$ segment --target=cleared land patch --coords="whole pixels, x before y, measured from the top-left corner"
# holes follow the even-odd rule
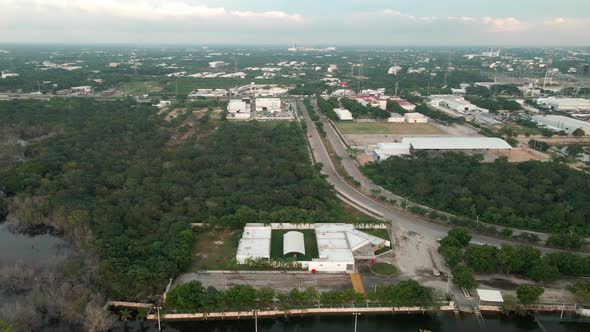
[[[416,124],[402,123],[370,122],[340,122],[335,124],[343,135],[352,134],[397,134],[401,135],[412,134],[434,135],[441,134],[446,134],[446,133],[432,125],[427,123],[418,123]]]

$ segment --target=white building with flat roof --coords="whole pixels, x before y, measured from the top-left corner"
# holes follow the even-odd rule
[[[550,107],[552,110],[569,112],[567,111],[590,111],[590,100],[582,98],[563,98],[549,97],[547,98],[541,98],[537,99],[537,103],[544,106]]]
[[[248,259],[270,259],[271,249],[271,227],[260,223],[249,223],[244,228],[244,230],[238,246],[238,250],[236,255],[236,259],[239,264],[245,264]]]
[[[316,224],[315,232],[318,248],[319,258],[306,263],[309,271],[326,272],[354,272],[355,253],[360,251],[373,253],[373,250],[385,246],[391,246],[391,242],[355,229],[353,224],[342,224],[335,223],[331,224]],[[361,250],[364,246],[366,250]]]
[[[407,113],[405,114],[404,115],[404,119],[406,123],[426,123],[428,122],[428,118],[422,114],[420,113]]]
[[[536,115],[532,117],[533,121],[550,129],[556,131],[564,131],[569,134],[573,133],[576,129],[580,128],[584,131],[586,135],[590,135],[590,122],[588,122],[576,119],[563,116],[555,115]]]
[[[373,154],[376,161],[382,161],[392,156],[396,156],[409,155],[410,153],[410,143],[378,143],[376,147],[373,151]]]
[[[334,111],[337,115],[340,121],[352,121],[353,119],[353,117],[350,111],[346,109],[339,108],[335,108]]]
[[[509,150],[513,148],[507,142],[502,139],[493,137],[413,137],[411,138],[403,138],[401,143],[406,143],[410,145],[411,151],[426,150],[451,151],[470,151],[505,150]]]
[[[263,113],[267,112],[276,113],[280,113],[282,104],[280,98],[256,98],[255,101],[255,106],[256,112],[259,112]]]
[[[223,69],[225,65],[225,62],[223,61],[211,61],[213,62],[209,62],[209,68],[214,69]]]

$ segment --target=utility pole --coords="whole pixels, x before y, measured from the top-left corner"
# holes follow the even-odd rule
[[[358,315],[360,315],[360,313],[353,313],[354,317],[355,317],[354,322],[354,332],[357,332],[357,323]]]
[[[257,332],[258,331],[257,326],[257,312],[258,310],[256,309],[254,310],[252,310],[254,316],[255,322],[255,332]]]
[[[157,310],[158,326],[158,331],[161,331],[161,327],[160,312],[161,307],[157,306],[156,308]]]

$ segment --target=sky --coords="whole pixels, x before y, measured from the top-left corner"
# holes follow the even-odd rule
[[[92,44],[115,43],[209,45],[217,44],[290,45],[294,43],[301,46],[373,45],[396,46],[590,46],[590,0],[274,0],[0,0],[0,43],[74,43]]]

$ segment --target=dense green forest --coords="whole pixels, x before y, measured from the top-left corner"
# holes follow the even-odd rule
[[[454,153],[449,153],[442,156],[430,156],[422,154],[409,158],[392,157],[380,163],[369,164],[362,169],[372,180],[393,192],[434,208],[485,222],[520,228],[556,233],[572,232],[590,236],[590,194],[587,189],[590,185],[590,177],[586,174],[555,163],[546,163],[531,161],[520,163],[509,163],[504,159],[500,159],[493,163],[482,163],[478,157]]]
[[[329,186],[310,163],[302,131],[298,123],[238,123],[218,122],[218,129],[208,136],[196,135],[185,143],[172,148],[166,145],[172,134],[171,124],[163,120],[155,108],[130,101],[100,102],[84,99],[54,100],[49,101],[13,101],[0,103],[0,122],[3,130],[12,130],[19,138],[47,137],[38,141],[31,140],[26,152],[26,161],[0,168],[0,185],[9,196],[11,209],[20,219],[22,224],[49,224],[73,238],[78,233],[91,233],[79,245],[99,256],[100,289],[110,296],[129,299],[161,290],[169,278],[186,268],[190,262],[193,234],[189,227],[190,222],[209,222],[238,227],[248,222],[288,221],[293,222],[310,222],[341,221],[345,213]]]

